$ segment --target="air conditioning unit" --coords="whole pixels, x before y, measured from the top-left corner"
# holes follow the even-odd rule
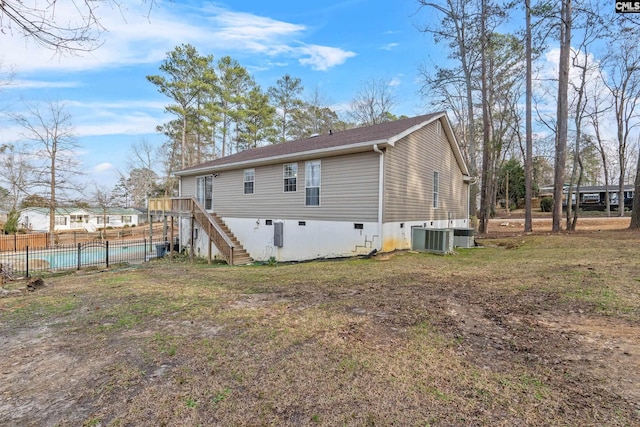
[[[475,247],[475,238],[474,240],[475,230],[472,228],[458,228],[454,230],[454,246],[461,248],[471,248]]]
[[[412,250],[441,254],[453,253],[454,248],[454,233],[453,229],[432,229],[420,227],[412,227]]]

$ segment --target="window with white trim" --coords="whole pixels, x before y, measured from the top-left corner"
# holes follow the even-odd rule
[[[245,169],[244,172],[244,194],[253,194],[254,192],[255,180],[255,170],[253,169]]]
[[[55,225],[62,225],[66,226],[67,224],[67,217],[65,216],[55,216]]]
[[[127,224],[132,223],[132,216],[130,215],[126,215],[121,217],[121,221],[123,224]]]
[[[213,175],[206,175],[208,176],[197,177],[196,194],[196,198],[199,203],[203,206],[205,210],[211,210],[213,206],[212,207],[213,183]]]
[[[433,173],[433,208],[437,209],[439,204],[438,202],[439,184],[439,172],[435,171]]]
[[[97,219],[97,224],[109,223],[109,216],[103,217],[105,216],[98,216]]]
[[[297,192],[297,179],[298,167],[297,163],[291,163],[289,164],[284,164],[283,166],[284,192]]]
[[[305,162],[305,206],[319,206],[320,204],[321,171],[321,163],[319,159],[315,161],[309,161]]]
[[[70,223],[81,223],[85,222],[84,220],[84,216],[80,215],[70,215]]]

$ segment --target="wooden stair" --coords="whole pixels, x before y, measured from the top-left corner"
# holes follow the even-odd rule
[[[234,246],[233,253],[233,265],[243,265],[250,264],[254,261],[249,254],[243,247],[239,240],[237,238],[231,231],[222,219],[218,215],[214,213],[210,213],[210,215],[214,220],[220,228],[232,242]]]

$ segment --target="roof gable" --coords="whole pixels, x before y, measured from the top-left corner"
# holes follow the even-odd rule
[[[438,112],[399,120],[306,138],[298,140],[264,146],[247,150],[197,165],[175,172],[179,176],[183,176],[234,168],[247,167],[268,163],[274,163],[311,155],[334,154],[368,150],[373,144],[392,146],[400,139],[420,129],[435,120],[444,118],[444,125],[445,131],[463,174],[468,175],[468,170],[445,112]]]

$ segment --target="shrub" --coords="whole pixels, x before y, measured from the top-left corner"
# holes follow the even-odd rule
[[[19,224],[19,216],[20,216],[19,212],[13,209],[9,213],[6,222],[4,226],[4,232],[8,234],[14,234],[18,232]]]
[[[540,208],[542,212],[551,212],[553,208],[553,198],[551,197],[543,197],[540,201]]]

